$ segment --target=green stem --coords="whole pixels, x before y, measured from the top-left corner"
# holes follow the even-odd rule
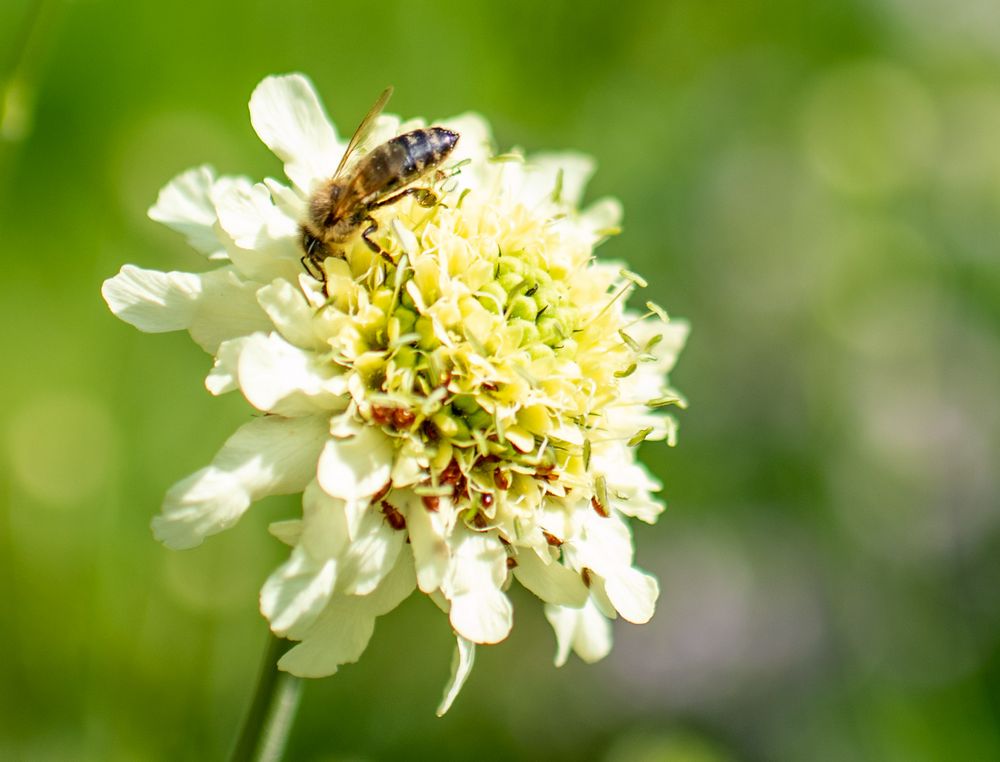
[[[277,664],[279,657],[292,646],[291,642],[269,634],[269,640],[254,696],[230,759],[233,762],[278,762],[281,758],[294,721],[301,694],[302,680],[290,674],[278,671]]]

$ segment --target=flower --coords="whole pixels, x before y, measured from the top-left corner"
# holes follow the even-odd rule
[[[260,606],[275,634],[297,641],[278,665],[296,675],[319,678],[361,657],[376,621],[418,588],[446,612],[457,639],[453,673],[438,713],[446,711],[472,668],[475,645],[501,642],[512,628],[513,609],[506,591],[513,579],[543,601],[558,642],[557,666],[573,651],[591,663],[610,651],[612,618],[644,623],[652,616],[658,592],[657,579],[635,567],[628,516],[652,523],[663,508],[652,495],[661,486],[634,458],[641,440],[674,440],[675,422],[662,408],[684,403],[666,380],[687,331],[652,302],[639,313],[625,309],[627,295],[645,284],[638,275],[593,257],[593,248],[616,229],[622,209],[616,200],[604,199],[577,209],[593,163],[581,154],[493,155],[488,125],[472,113],[439,123],[461,135],[455,151],[427,180],[440,202],[428,208],[410,197],[375,211],[382,257],[356,236],[315,272],[304,267],[300,228],[312,190],[329,177],[345,149],[306,77],[295,75],[265,78],[250,97],[251,124],[283,163],[290,184],[218,176],[207,166],[184,172],[163,189],[149,216],[178,231],[217,268],[202,273],[160,272],[126,265],[103,285],[103,296],[116,316],[149,333],[185,329],[215,360],[205,385],[215,395],[238,390],[262,415],[239,427],[208,465],[170,488],[152,530],[170,548],[188,548],[233,525],[254,501],[269,495],[302,492],[302,517],[273,524],[270,532],[291,547],[290,558],[265,581]],[[382,115],[360,147],[360,153],[420,124]]]

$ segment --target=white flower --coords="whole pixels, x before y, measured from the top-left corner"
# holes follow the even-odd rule
[[[506,591],[513,578],[543,601],[558,640],[557,665],[572,651],[590,663],[611,649],[611,618],[643,623],[651,617],[659,590],[655,578],[635,568],[628,516],[652,523],[663,508],[652,495],[661,486],[635,461],[635,447],[644,439],[673,441],[675,424],[661,408],[683,402],[666,380],[687,331],[652,303],[640,314],[623,306],[642,278],[593,258],[593,248],[619,224],[620,206],[611,198],[577,209],[593,163],[577,154],[493,156],[489,127],[471,113],[440,123],[462,136],[440,171],[424,180],[441,201],[430,209],[409,198],[377,210],[377,240],[389,259],[373,253],[357,236],[323,264],[323,281],[303,267],[300,226],[311,192],[330,175],[345,149],[307,79],[294,75],[265,79],[250,98],[251,121],[263,141],[283,160],[290,186],[271,179],[256,184],[242,177],[218,177],[206,166],[181,174],[162,191],[149,216],[182,233],[216,268],[203,273],[161,273],[128,265],[104,284],[103,295],[115,315],[146,332],[185,330],[216,359],[205,384],[214,395],[238,390],[263,415],[238,429],[209,465],[171,488],[153,526],[156,537],[172,548],[188,548],[234,524],[254,501],[271,494],[304,493],[302,518],[272,525],[272,533],[293,548],[288,561],[272,574],[261,592],[261,609],[275,633],[299,642],[281,659],[280,667],[301,676],[324,676],[360,658],[376,621],[418,588],[446,612],[457,639],[453,674],[439,712],[447,710],[472,667],[475,645],[502,641],[512,628],[513,610]],[[420,125],[382,115],[359,151]]]

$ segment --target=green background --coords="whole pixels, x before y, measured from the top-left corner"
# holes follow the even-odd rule
[[[626,205],[625,232],[601,250],[648,276],[650,296],[694,326],[673,381],[690,397],[677,449],[644,445],[643,457],[666,482],[667,512],[657,526],[637,529],[638,562],[660,576],[663,593],[654,622],[640,628],[616,622],[616,649],[600,665],[553,668],[554,641],[536,600],[515,593],[516,627],[506,643],[479,650],[472,678],[446,719],[433,714],[448,672],[452,641],[446,619],[417,595],[382,621],[362,662],[307,687],[288,755],[294,760],[565,759],[653,762],[1000,759],[1000,404],[1000,8],[989,0],[534,2],[483,3],[51,2],[0,2],[0,63],[5,102],[0,130],[0,321],[4,359],[0,385],[0,758],[35,760],[220,759],[245,709],[266,638],[256,591],[286,551],[264,531],[268,521],[296,513],[295,500],[266,500],[233,529],[191,552],[167,552],[147,529],[168,485],[204,464],[249,411],[236,394],[214,400],[201,385],[211,361],[183,334],[145,336],[109,315],[98,289],[125,261],[165,270],[205,267],[177,236],[144,218],[161,185],[187,167],[210,161],[222,172],[261,177],[281,170],[248,126],[246,103],[253,86],[266,74],[300,70],[313,78],[341,132],[349,131],[383,86],[395,84],[392,112],[432,118],[476,109],[493,122],[500,147],[581,149],[600,163],[587,198],[613,193]]]

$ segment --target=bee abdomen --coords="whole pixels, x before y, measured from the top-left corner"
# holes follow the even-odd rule
[[[442,162],[454,147],[459,137],[457,133],[441,127],[431,127],[411,131],[390,140],[387,145],[401,152],[403,159],[402,168],[407,180],[414,179]]]

